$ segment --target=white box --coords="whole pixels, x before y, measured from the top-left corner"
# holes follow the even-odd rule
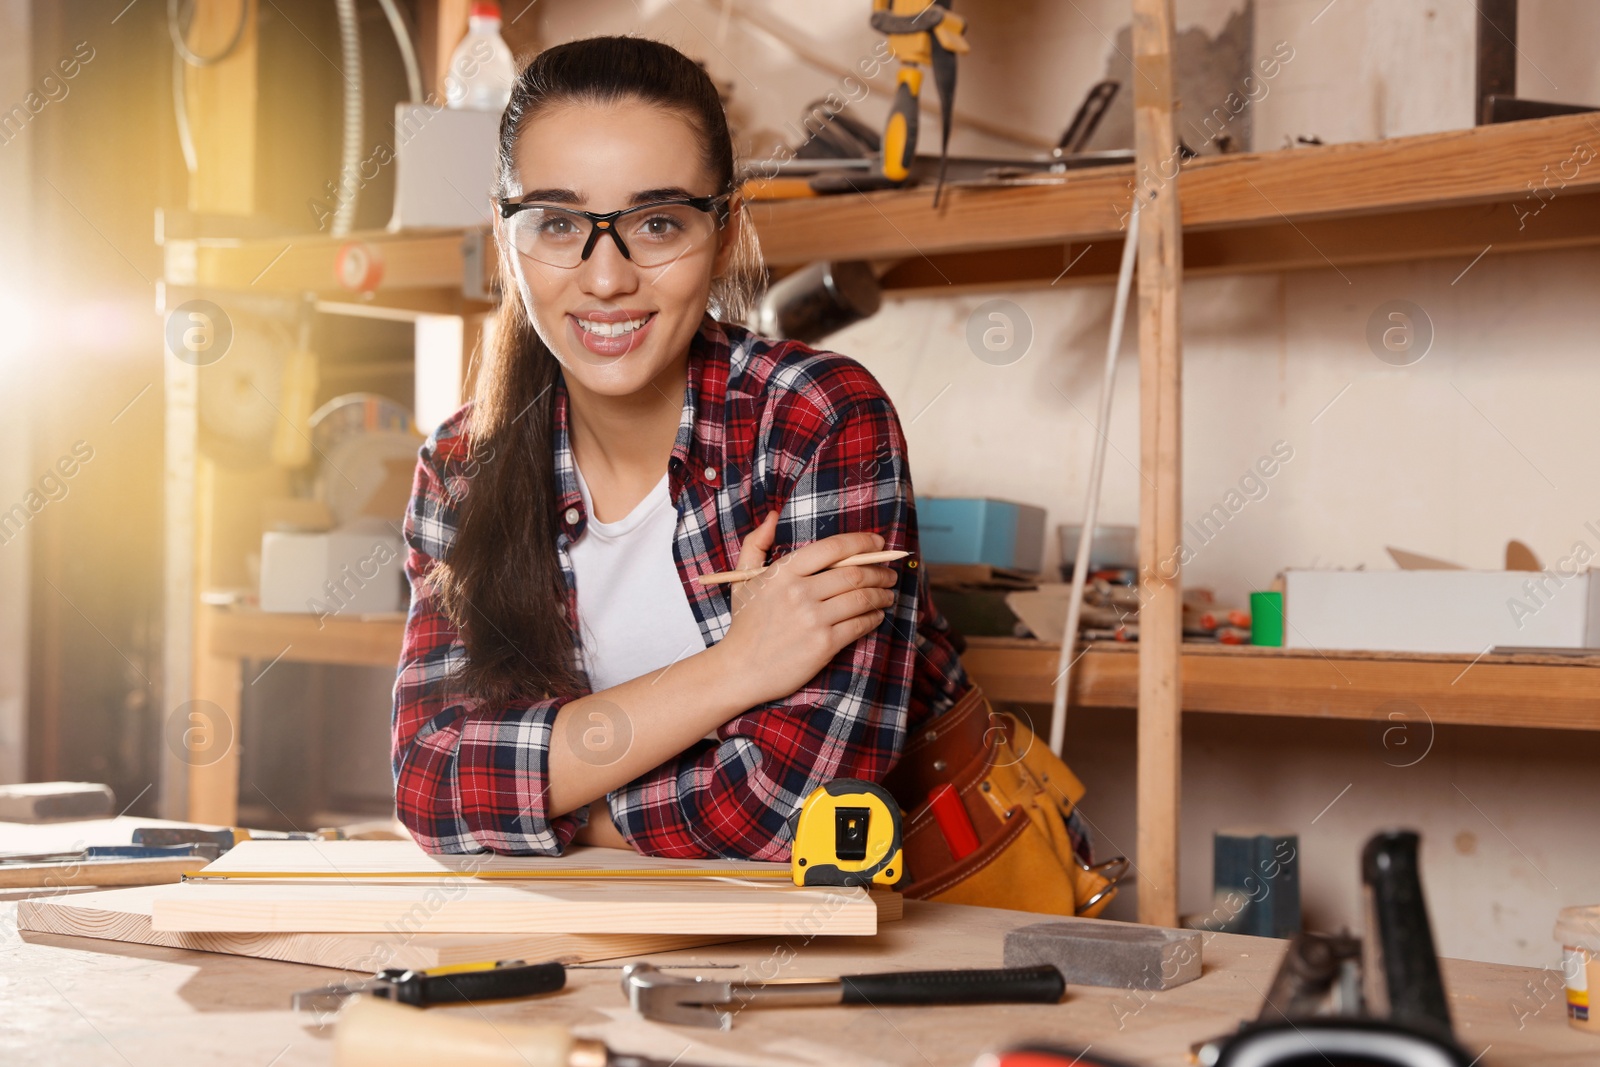
[[[1286,647],[1311,649],[1480,654],[1495,646],[1566,648],[1600,648],[1600,583],[1588,569],[1566,576],[1556,572],[1440,570],[1360,571],[1289,570],[1285,579]]]
[[[262,611],[316,614],[320,617],[396,612],[405,608],[404,552],[400,537],[383,525],[382,530],[358,527],[322,533],[266,532],[262,538],[260,604]]]
[[[486,227],[492,224],[492,193],[497,159],[500,112],[443,109],[427,104],[396,104],[394,209],[388,229]]]

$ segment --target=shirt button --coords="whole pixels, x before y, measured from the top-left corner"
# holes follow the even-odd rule
[[[572,525],[576,524],[580,517],[579,511],[574,507],[569,507],[564,514],[564,518],[567,524]]]
[[[717,477],[717,470],[713,467],[707,466],[704,471],[705,478],[709,481],[716,481]]]

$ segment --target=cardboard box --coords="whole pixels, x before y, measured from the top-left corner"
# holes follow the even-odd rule
[[[1479,654],[1495,646],[1539,648],[1600,648],[1600,583],[1588,569],[1566,576],[1557,572],[1441,570],[1360,571],[1291,570],[1286,573],[1286,647],[1310,649]]]
[[[922,557],[927,563],[988,564],[995,567],[1037,572],[1042,569],[1046,510],[1029,505],[985,498],[956,498],[922,497],[917,500],[919,543]]]

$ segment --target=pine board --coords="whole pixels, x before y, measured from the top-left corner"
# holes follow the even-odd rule
[[[21,930],[255,957],[372,973],[385,967],[422,969],[483,960],[512,958],[588,962],[699,947],[733,939],[725,935],[590,934],[580,935],[411,934],[245,933],[192,933],[153,930],[151,923],[154,896],[172,886],[152,886],[51,898],[32,898],[18,903],[18,925]]]
[[[438,872],[442,874],[466,871],[501,872],[530,871],[544,872],[598,868],[646,871],[695,869],[714,873],[721,870],[788,872],[788,863],[756,863],[726,860],[681,860],[641,855],[631,850],[579,846],[570,848],[561,856],[524,856],[489,854],[446,855],[426,853],[412,841],[383,840],[327,841],[291,841],[245,840],[205,867],[207,873],[256,871],[339,873],[367,875],[401,872]]]
[[[248,840],[205,868],[205,873],[278,872],[284,879],[190,882],[151,897],[151,931],[165,933],[471,934],[756,936],[789,933],[867,936],[877,931],[878,907],[866,889],[799,888],[786,881],[747,881],[733,877],[650,879],[649,871],[747,872],[752,866],[784,874],[788,865],[662,859],[614,849],[576,848],[559,857],[430,855],[410,841],[274,842]],[[502,874],[572,871],[576,877],[517,881],[451,877],[461,872]],[[637,869],[641,878],[601,880],[580,878],[583,869]],[[437,874],[438,878],[383,878],[404,873]]]
[[[411,884],[288,884],[246,883],[177,885],[153,901],[152,929],[166,932],[451,933],[570,934],[574,933],[772,935],[791,933],[868,936],[877,932],[877,909],[866,889],[804,889],[785,884],[685,881],[583,882],[578,881],[475,885],[433,883]]]

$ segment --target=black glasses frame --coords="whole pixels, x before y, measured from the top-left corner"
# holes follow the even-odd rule
[[[624,216],[665,206],[685,205],[717,216],[717,225],[719,229],[727,222],[729,215],[727,202],[732,196],[731,192],[713,196],[666,199],[604,213],[596,213],[549,203],[516,201],[500,198],[498,202],[502,218],[509,219],[521,211],[537,207],[555,209],[588,219],[591,227],[580,257],[580,262],[588,260],[602,233],[610,234],[625,259],[632,260],[631,253],[622,238],[616,224]]]

